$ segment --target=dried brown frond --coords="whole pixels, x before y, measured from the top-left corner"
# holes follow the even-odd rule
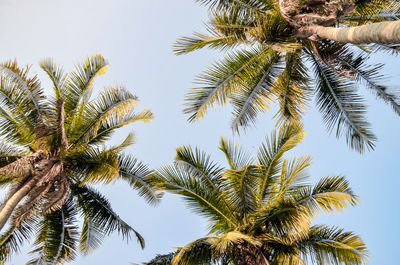
[[[57,181],[57,183],[54,187],[54,191],[51,192],[46,195],[48,201],[43,206],[43,213],[45,213],[46,214],[59,209],[63,206],[70,192],[70,187],[65,175],[62,174]]]
[[[23,157],[1,168],[0,169],[0,177],[5,178],[21,178],[28,177],[32,171],[32,167],[33,168],[35,163],[46,157],[46,154],[42,151],[40,150],[34,153]]]

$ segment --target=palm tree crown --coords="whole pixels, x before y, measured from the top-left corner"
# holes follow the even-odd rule
[[[400,7],[396,1],[386,0],[330,1],[264,0],[197,0],[199,2],[210,6],[210,20],[207,26],[207,34],[195,33],[193,37],[181,37],[175,44],[175,52],[180,55],[205,47],[230,51],[225,58],[212,65],[195,80],[200,86],[193,89],[187,94],[185,113],[190,114],[189,121],[202,119],[210,107],[222,105],[229,101],[233,108],[232,128],[236,131],[255,122],[258,113],[266,111],[272,102],[278,102],[280,107],[276,116],[280,122],[299,121],[313,94],[315,95],[318,108],[329,131],[335,131],[337,137],[344,136],[351,148],[362,152],[367,149],[373,149],[376,138],[365,118],[366,106],[364,101],[357,91],[357,86],[361,84],[393,108],[396,114],[400,114],[400,101],[398,93],[381,84],[382,76],[380,72],[382,65],[369,65],[368,60],[369,54],[376,51],[386,51],[398,55],[400,45],[396,44],[379,44],[375,43],[363,44],[341,43],[326,39],[305,37],[298,33],[300,24],[312,21],[320,25],[332,25],[341,28],[366,24],[373,22],[400,20]],[[294,10],[282,9],[282,2],[292,3],[287,8],[295,6]],[[297,18],[298,25],[288,16]],[[324,22],[317,20],[323,18],[328,20]],[[322,11],[318,9],[324,7]]]
[[[307,156],[291,159],[284,158],[284,154],[302,141],[304,134],[298,127],[286,126],[275,132],[259,147],[256,159],[252,158],[244,149],[222,138],[219,148],[226,156],[228,168],[224,168],[213,162],[206,153],[188,146],[178,147],[175,163],[159,170],[153,180],[159,188],[182,196],[190,208],[208,219],[209,225],[209,236],[197,240],[183,247],[173,259],[171,264],[233,264],[238,265],[251,264],[284,264],[293,265],[310,263],[323,264],[361,264],[366,260],[367,251],[363,241],[352,232],[347,232],[340,228],[323,225],[311,225],[312,220],[319,212],[331,213],[343,210],[347,207],[356,205],[359,200],[350,187],[348,181],[342,176],[325,177],[315,185],[308,184],[306,170],[311,163],[311,158]]]
[[[2,137],[0,144],[0,183],[9,187],[9,192],[2,204],[0,211],[1,229],[8,221],[9,225],[0,238],[0,258],[2,262],[8,259],[11,253],[19,250],[21,243],[35,235],[34,248],[31,253],[34,257],[29,264],[58,264],[75,258],[78,249],[85,255],[97,247],[105,236],[117,230],[125,238],[131,238],[133,234],[144,248],[144,239],[113,211],[108,200],[92,187],[93,184],[106,184],[121,180],[125,181],[134,188],[150,203],[155,203],[158,199],[158,195],[148,183],[146,176],[149,171],[146,166],[133,157],[123,153],[124,149],[134,143],[134,137],[131,133],[117,146],[105,146],[106,142],[116,129],[136,121],[150,121],[153,116],[150,110],[135,113],[134,108],[138,101],[137,97],[122,86],[109,87],[100,92],[96,98],[91,99],[94,79],[106,71],[109,63],[100,55],[95,55],[76,65],[76,69],[67,74],[50,59],[43,60],[39,65],[47,74],[53,85],[53,97],[46,97],[37,76],[29,77],[27,68],[19,68],[15,62],[10,62],[0,65],[0,133]],[[79,229],[78,216],[83,216],[83,227]]]

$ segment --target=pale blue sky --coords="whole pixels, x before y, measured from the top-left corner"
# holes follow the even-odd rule
[[[185,92],[192,86],[193,77],[216,59],[218,53],[206,50],[183,56],[173,56],[171,45],[178,36],[190,34],[194,30],[202,30],[207,10],[190,0],[15,0],[0,0],[1,49],[0,61],[16,58],[20,64],[33,64],[33,71],[38,73],[43,81],[47,79],[36,65],[43,57],[52,57],[70,71],[73,64],[92,54],[101,53],[110,61],[110,70],[95,83],[98,89],[117,82],[125,85],[141,99],[139,109],[151,108],[155,115],[154,122],[145,124],[136,124],[130,127],[137,133],[137,143],[129,151],[154,168],[173,161],[175,147],[185,144],[197,145],[213,155],[216,160],[223,160],[217,149],[219,137],[223,135],[231,138],[229,108],[210,113],[206,119],[198,123],[188,124],[181,111]],[[307,138],[292,154],[310,154],[315,158],[311,171],[314,181],[322,176],[343,174],[349,177],[352,186],[362,200],[362,204],[341,214],[320,218],[316,221],[337,225],[356,232],[362,236],[370,250],[370,264],[398,265],[397,245],[400,234],[398,224],[400,218],[398,188],[400,182],[398,175],[400,168],[398,151],[399,143],[400,120],[389,108],[362,90],[371,106],[368,113],[379,140],[375,151],[361,155],[348,149],[345,142],[327,134],[320,115],[312,106],[305,118],[305,129],[308,133]],[[73,264],[91,265],[100,264],[121,264],[138,263],[150,260],[155,254],[169,252],[173,246],[181,246],[205,234],[206,223],[200,217],[189,212],[179,198],[167,195],[157,208],[148,207],[126,184],[116,184],[101,190],[109,197],[115,210],[145,237],[147,246],[143,252],[135,241],[125,244],[117,234],[109,237],[100,248],[87,257],[79,257]],[[274,126],[271,120],[272,114],[261,116],[258,125],[235,139],[253,151]],[[387,82],[394,86],[399,85],[399,59],[379,54],[374,60],[387,63],[386,69],[391,77]],[[29,258],[26,249],[8,264],[24,264]],[[125,129],[116,134],[115,141],[119,140],[129,131]],[[42,84],[48,87],[47,81]]]

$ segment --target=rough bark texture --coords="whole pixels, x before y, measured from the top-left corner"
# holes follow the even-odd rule
[[[337,0],[328,1],[324,0],[279,0],[279,5],[281,14],[290,24],[295,30],[298,38],[308,38],[312,40],[325,39],[333,40],[338,42],[347,43],[374,43],[391,44],[400,43],[400,21],[391,21],[375,23],[354,27],[346,28],[341,28],[329,27],[336,23],[342,17],[353,12],[356,7],[354,3]]]
[[[322,39],[328,39],[344,43],[376,43],[391,44],[400,43],[400,21],[392,21],[388,22],[382,22],[364,25],[356,27],[346,28],[338,28],[318,26],[311,26],[300,28],[297,35],[302,38],[310,38],[310,37]]]
[[[247,243],[243,243],[238,246],[238,252],[235,258],[235,265],[269,265],[268,261],[263,254],[260,248],[249,244]]]
[[[28,177],[31,172],[32,169],[34,164],[38,161],[42,160],[45,156],[44,152],[40,151],[31,154],[23,157],[1,168],[0,169],[0,177],[5,178],[24,178]]]
[[[311,25],[316,25],[329,26],[334,24],[339,18],[352,12],[355,10],[355,5],[351,3],[345,3],[341,1],[337,0],[328,1],[322,0],[279,0],[279,5],[282,16],[295,28],[298,28]]]

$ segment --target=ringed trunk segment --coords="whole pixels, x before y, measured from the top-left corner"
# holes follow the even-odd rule
[[[326,39],[344,43],[365,43],[392,44],[396,44],[400,43],[400,21],[385,21],[387,22],[382,22],[347,28],[326,27],[317,25],[313,25],[299,28],[297,31],[297,35],[299,38]]]

